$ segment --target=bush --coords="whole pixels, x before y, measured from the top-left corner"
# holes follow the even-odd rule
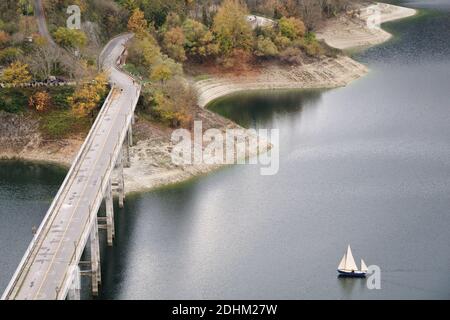
[[[302,37],[305,35],[306,29],[304,23],[300,20],[296,18],[292,17],[290,18],[282,17],[279,22],[278,27],[279,25],[279,30],[281,34],[282,35],[292,40],[294,40]]]
[[[52,102],[51,103],[51,98],[48,92],[44,91],[38,91],[32,95],[29,99],[29,107],[39,112],[43,112],[48,111],[48,110],[51,106]]]
[[[260,36],[257,41],[256,44],[255,53],[257,56],[264,57],[273,57],[278,55],[278,50],[276,46],[271,40],[271,39]]]
[[[292,64],[301,64],[303,60],[303,56],[302,52],[299,48],[289,47],[280,53],[280,59],[283,63]]]
[[[9,47],[2,50],[0,50],[0,64],[9,64],[16,60],[23,54],[22,50],[21,50],[18,48],[13,47]]]
[[[27,102],[28,98],[27,97],[22,90],[13,88],[5,88],[0,90],[0,110],[2,110],[11,113],[17,113],[22,112],[26,110]]]

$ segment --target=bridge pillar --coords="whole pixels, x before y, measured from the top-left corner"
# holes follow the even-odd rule
[[[67,295],[67,299],[70,300],[80,300],[81,298],[80,294],[81,288],[81,281],[80,270],[78,265],[73,265],[75,266],[71,266],[69,271],[71,274],[72,281]]]
[[[112,194],[111,181],[109,181],[108,184],[106,191],[105,197],[106,217],[107,240],[108,246],[112,246],[113,244],[113,239],[115,234],[114,219],[114,215],[113,198]]]
[[[117,161],[117,180],[118,178],[117,185],[117,189],[119,201],[119,208],[123,208],[124,206],[125,195],[124,188],[124,178],[123,173],[124,161],[122,153],[119,153],[119,157]]]
[[[124,167],[129,168],[130,166],[130,147],[128,142],[124,142],[123,146],[124,158]]]
[[[90,246],[91,268],[91,277],[92,293],[94,296],[98,295],[99,284],[101,281],[100,258],[99,238],[98,233],[98,226],[97,219],[95,219],[91,230],[90,239]]]
[[[134,145],[133,144],[132,127],[131,123],[128,128],[127,134],[128,144],[130,146]],[[132,119],[132,123],[134,122]],[[134,120],[134,115],[133,118]]]

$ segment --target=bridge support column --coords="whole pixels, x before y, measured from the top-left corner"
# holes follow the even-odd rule
[[[97,297],[98,293],[99,284],[101,281],[100,258],[99,238],[98,233],[98,226],[97,219],[95,219],[91,230],[90,239],[90,246],[91,268],[91,274],[92,294]]]
[[[109,181],[105,196],[106,218],[107,240],[108,246],[112,246],[113,244],[113,240],[115,235],[114,216],[113,198],[112,194],[111,181]]]
[[[81,299],[80,295],[81,287],[81,281],[80,270],[78,266],[79,265],[75,265],[70,268],[71,275],[72,279],[70,287],[67,295],[67,299],[70,300],[79,300]]]
[[[132,128],[132,125],[130,124],[128,128],[127,135],[128,145],[131,146],[133,145]],[[134,117],[133,118],[134,120]]]
[[[130,147],[127,141],[123,145],[123,151],[121,151],[125,154],[123,154],[124,158],[124,167],[129,168],[130,166]]]
[[[122,208],[124,207],[125,194],[124,189],[124,182],[123,169],[123,165],[121,162],[120,166],[119,179],[118,185],[119,199],[119,207]]]
[[[119,153],[119,158],[118,156],[116,167],[117,165],[117,189],[119,201],[119,208],[123,208],[124,206],[125,195],[124,188],[124,178],[123,173],[124,161],[122,153]]]

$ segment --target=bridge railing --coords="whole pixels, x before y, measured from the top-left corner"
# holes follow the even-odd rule
[[[10,282],[2,295],[2,300],[7,299],[12,292],[12,289],[16,286],[22,275],[28,262],[33,256],[32,254],[41,236],[42,231],[47,227],[52,220],[52,214],[57,207],[62,194],[65,192],[75,173],[79,168],[80,161],[84,152],[90,149],[87,147],[90,146],[92,142],[93,133],[96,129],[98,127],[101,116],[105,111],[106,108],[102,107],[93,124],[87,136],[79,150],[64,180],[41,223],[30,243],[25,253]],[[104,102],[103,106],[107,105],[110,102],[114,89],[111,89],[107,97]]]
[[[64,180],[41,223],[25,252],[9,283],[1,297],[1,300],[7,300],[14,291],[22,278],[27,275],[27,263],[35,256],[34,252],[40,240],[45,229],[50,225],[54,218],[53,213],[58,207],[60,198],[73,181],[73,177],[79,168],[82,157],[85,152],[88,151],[92,143],[94,133],[99,125],[100,120],[107,109],[107,105],[111,102],[115,88],[113,87],[106,98],[101,109],[94,122],[86,138],[80,148]],[[133,113],[139,96],[138,93],[132,109]],[[139,84],[137,91],[139,93],[142,87]],[[126,75],[134,81],[134,78],[127,74]],[[113,66],[117,71],[124,72],[120,70]],[[103,55],[104,51],[103,50],[99,56]],[[120,56],[124,53],[122,52]]]
[[[125,129],[118,134],[117,141],[114,145],[115,146],[109,157],[109,164],[103,174],[102,172],[102,179],[100,185],[96,194],[92,201],[88,206],[90,215],[82,228],[89,231],[94,221],[97,217],[97,212],[100,206],[104,196],[104,193],[110,181],[111,172],[117,159],[117,156],[122,149],[122,144],[125,139],[127,129]],[[64,299],[69,288],[71,276],[68,272],[70,266],[77,263],[80,259],[85,247],[89,233],[85,236],[82,234],[76,243],[74,252],[68,264],[62,283],[61,291],[60,289],[57,294],[57,299],[61,298]],[[133,100],[131,111],[123,115],[125,118],[125,124],[124,128],[127,128],[131,123],[132,116],[138,101],[141,88],[140,86],[136,86],[136,95]]]

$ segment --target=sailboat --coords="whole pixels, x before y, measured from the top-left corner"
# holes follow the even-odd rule
[[[350,245],[348,245],[347,251],[344,255],[340,262],[337,270],[339,275],[339,276],[350,277],[365,277],[366,273],[367,273],[368,269],[362,258],[361,261],[361,268],[359,271],[357,266],[353,257]]]

